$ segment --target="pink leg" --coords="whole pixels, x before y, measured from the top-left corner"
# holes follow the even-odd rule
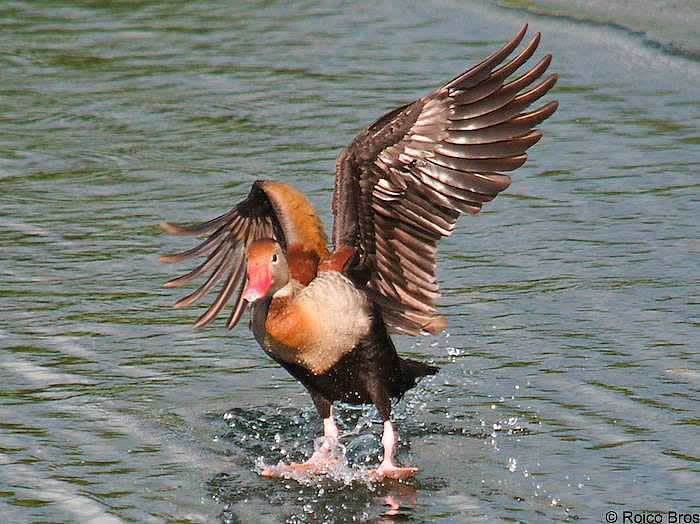
[[[271,466],[262,471],[260,475],[267,476],[284,477],[285,475],[292,474],[312,475],[326,473],[330,467],[334,465],[338,459],[335,455],[334,451],[338,442],[339,433],[333,418],[332,408],[328,417],[323,420],[324,432],[324,436],[315,440],[315,450],[311,457],[305,462],[301,463],[280,464],[276,466]]]
[[[372,473],[378,478],[388,477],[398,479],[404,478],[415,474],[419,469],[415,467],[401,467],[394,464],[393,458],[397,442],[397,436],[391,421],[387,420],[384,424],[382,440],[381,439],[384,450],[384,457],[379,467]]]
[[[339,433],[333,418],[332,410],[331,408],[330,417],[323,419],[324,435],[325,436],[315,442],[315,450],[313,454],[305,464],[314,464],[314,465],[334,462],[333,457],[333,452],[338,442]]]

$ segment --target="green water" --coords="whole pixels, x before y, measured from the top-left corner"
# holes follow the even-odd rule
[[[361,522],[567,521],[585,518],[600,523],[606,510],[699,512],[698,394],[700,387],[699,277],[700,63],[663,51],[626,32],[476,3],[434,2],[419,7],[387,3],[359,8],[350,3],[186,2],[26,2],[0,6],[0,420],[0,509],[8,522]],[[449,331],[438,337],[396,338],[403,353],[441,365],[441,374],[423,382],[396,407],[401,460],[422,469],[409,483],[372,486],[327,480],[311,485],[259,478],[253,464],[308,455],[322,427],[305,392],[262,353],[243,323],[229,333],[220,321],[196,332],[190,326],[202,310],[169,308],[178,295],[161,287],[174,269],[157,263],[157,255],[187,247],[189,242],[162,234],[156,224],[164,219],[187,222],[216,216],[244,196],[255,178],[289,181],[309,195],[330,228],[329,210],[335,156],[359,129],[387,110],[421,95],[487,55],[526,21],[543,33],[540,55],[551,51],[562,79],[552,95],[562,102],[559,111],[542,126],[545,136],[507,190],[476,217],[464,217],[457,232],[441,245],[440,271]],[[340,408],[342,440],[354,465],[377,462],[380,426],[374,411]]]

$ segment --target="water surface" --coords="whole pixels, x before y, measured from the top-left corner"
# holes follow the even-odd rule
[[[9,521],[345,522],[378,520],[423,522],[600,520],[608,510],[699,512],[699,273],[700,68],[697,61],[620,29],[483,3],[430,2],[413,9],[389,3],[358,9],[352,3],[186,2],[56,3],[17,1],[0,7],[0,115],[0,274],[0,506]],[[304,390],[263,354],[243,324],[228,333],[221,321],[199,331],[189,327],[202,309],[172,310],[176,294],[161,287],[174,268],[157,264],[156,254],[185,248],[189,242],[161,234],[160,220],[195,221],[216,215],[244,196],[255,178],[274,178],[292,183],[310,196],[328,224],[335,156],[358,130],[383,112],[423,94],[485,56],[513,34],[524,20],[543,33],[540,55],[552,51],[561,79],[553,95],[562,105],[542,127],[546,135],[508,189],[477,216],[462,219],[458,232],[441,244],[440,276],[450,327],[441,337],[396,338],[403,353],[441,366],[441,374],[423,382],[396,407],[402,461],[422,468],[407,484],[325,481],[308,485],[258,477],[254,461],[274,462],[307,455],[322,427]],[[374,411],[339,409],[349,460],[357,467],[378,461],[380,426]]]

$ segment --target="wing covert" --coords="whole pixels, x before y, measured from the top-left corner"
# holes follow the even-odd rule
[[[435,274],[437,242],[441,237],[451,234],[461,213],[473,214],[510,184],[510,177],[503,173],[520,167],[527,159],[525,151],[543,136],[535,127],[555,111],[559,104],[555,100],[528,112],[528,107],[551,89],[557,81],[556,73],[540,79],[550,65],[552,55],[546,55],[527,71],[511,80],[510,76],[531,58],[540,42],[539,33],[519,52],[509,59],[525,35],[527,26],[523,26],[517,34],[498,51],[438,89],[415,101],[389,112],[356,136],[341,153],[336,164],[336,180],[333,204],[335,218],[333,240],[335,247],[350,246],[357,252],[356,265],[366,277],[366,287],[381,308],[385,323],[391,331],[415,334],[421,330],[440,331],[445,323],[437,313],[434,301],[440,294]]]

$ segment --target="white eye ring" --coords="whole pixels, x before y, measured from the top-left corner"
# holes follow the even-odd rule
[[[271,260],[273,264],[277,264],[278,262],[278,255],[275,253],[274,253],[271,258]]]

